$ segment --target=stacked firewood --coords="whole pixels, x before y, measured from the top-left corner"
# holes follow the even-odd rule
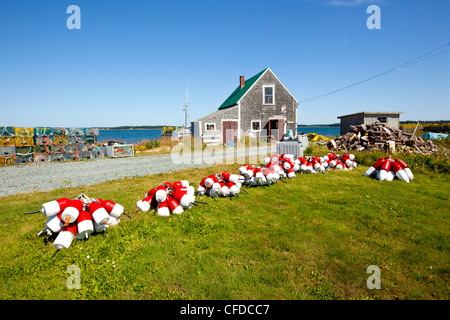
[[[365,125],[364,124],[351,126],[351,130],[344,134],[325,143],[330,150],[354,151],[373,150],[379,150],[393,153],[396,152],[406,152],[426,154],[432,154],[439,151],[431,139],[427,141],[411,133],[406,133],[401,130],[389,127],[377,121],[371,124]]]

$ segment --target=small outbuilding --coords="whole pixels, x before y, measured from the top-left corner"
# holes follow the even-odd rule
[[[191,132],[194,138],[201,138],[204,143],[229,144],[235,144],[246,135],[251,135],[278,141],[290,130],[296,136],[298,102],[295,98],[268,67],[257,74],[247,79],[240,75],[238,86],[223,103],[219,106],[217,110],[196,120],[191,123]]]
[[[340,119],[340,134],[343,135],[351,129],[350,126],[355,125],[359,125],[363,124],[367,125],[377,121],[388,126],[392,128],[399,129],[400,115],[404,112],[368,112],[366,111],[347,115],[339,116],[338,119]]]

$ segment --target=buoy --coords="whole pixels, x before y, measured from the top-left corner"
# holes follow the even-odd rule
[[[88,210],[91,214],[94,221],[99,225],[103,224],[108,221],[109,217],[109,215],[105,209],[100,203],[96,202],[91,202],[88,206]]]
[[[124,214],[130,218],[131,218],[129,215],[124,212],[124,207],[121,205],[110,200],[103,200],[99,198],[95,199],[103,206],[110,216],[112,216],[118,219],[119,219],[122,214]]]
[[[164,185],[160,185],[156,188],[155,197],[156,201],[161,202],[165,201],[167,198],[167,191]]]
[[[25,212],[25,214],[30,214],[42,212],[45,217],[48,217],[56,215],[62,212],[68,205],[71,200],[67,198],[61,198],[56,200],[55,200],[45,203],[41,205],[41,210],[33,211],[29,212]]]
[[[75,199],[69,201],[67,206],[62,213],[61,219],[65,226],[66,225],[75,222],[79,214],[83,208],[83,202],[79,200]]]
[[[76,223],[77,223],[77,231],[78,229],[77,239],[87,239],[89,235],[90,234],[94,232],[94,226],[92,220],[91,214],[89,212],[82,210],[78,216]]]
[[[377,160],[370,168],[365,171],[364,176],[370,176],[375,173],[378,169],[383,163],[385,158],[381,158]]]
[[[391,167],[393,171],[394,171],[397,178],[405,182],[409,183],[409,178],[407,174],[400,164],[395,160],[392,163]]]
[[[60,213],[60,214],[48,217],[48,218],[46,222],[46,226],[36,235],[39,236],[45,231],[49,231],[46,233],[54,234],[59,233],[64,225],[63,224],[61,220],[62,213]]]
[[[234,196],[238,196],[238,195],[240,191],[240,189],[236,184],[232,182],[228,182],[227,184],[227,188],[228,187],[230,191],[230,195]]]
[[[169,208],[168,205],[168,201],[167,199],[163,201],[160,201],[157,208],[157,212],[158,216],[169,216],[170,214]]]
[[[389,157],[388,157],[384,159],[383,162],[379,168],[379,170],[377,174],[377,179],[381,181],[383,181],[386,177],[390,169],[391,163],[391,161]]]
[[[194,197],[180,191],[177,190],[172,193],[172,197],[184,208],[182,209],[188,209],[192,207],[192,203],[193,203],[195,199]]]
[[[176,200],[169,196],[168,195],[167,201],[169,210],[173,213],[176,214],[180,214],[184,211],[182,207]]]
[[[53,243],[53,246],[57,251],[53,254],[53,258],[60,249],[65,249],[69,248],[73,240],[77,233],[77,228],[76,224],[72,223],[62,228],[58,235],[55,239]]]
[[[413,180],[414,176],[408,165],[401,159],[394,159],[394,161],[395,161],[403,168],[409,179],[409,180]]]

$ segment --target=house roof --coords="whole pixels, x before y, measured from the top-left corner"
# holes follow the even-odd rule
[[[341,119],[342,118],[350,117],[362,115],[399,115],[403,113],[404,112],[370,112],[364,111],[366,112],[362,112],[351,114],[345,115],[337,117],[337,118]]]
[[[254,76],[246,80],[244,85],[241,90],[240,85],[231,93],[231,94],[221,105],[218,109],[221,110],[237,104],[238,102],[252,86],[264,73],[268,68],[266,68]]]

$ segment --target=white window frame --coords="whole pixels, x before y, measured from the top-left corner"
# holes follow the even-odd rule
[[[275,105],[275,85],[273,84],[269,85],[265,85],[261,86],[263,87],[263,105]],[[272,103],[265,103],[265,97],[266,97],[265,93],[265,89],[269,87],[273,88],[272,89]]]
[[[205,123],[205,133],[210,132],[216,132],[217,130],[217,128],[216,123]],[[208,130],[208,125],[212,125],[214,126],[214,130]]]
[[[260,132],[261,130],[261,120],[251,120],[251,132]],[[254,130],[253,127],[253,123],[254,123],[257,122],[259,123],[259,130]]]

